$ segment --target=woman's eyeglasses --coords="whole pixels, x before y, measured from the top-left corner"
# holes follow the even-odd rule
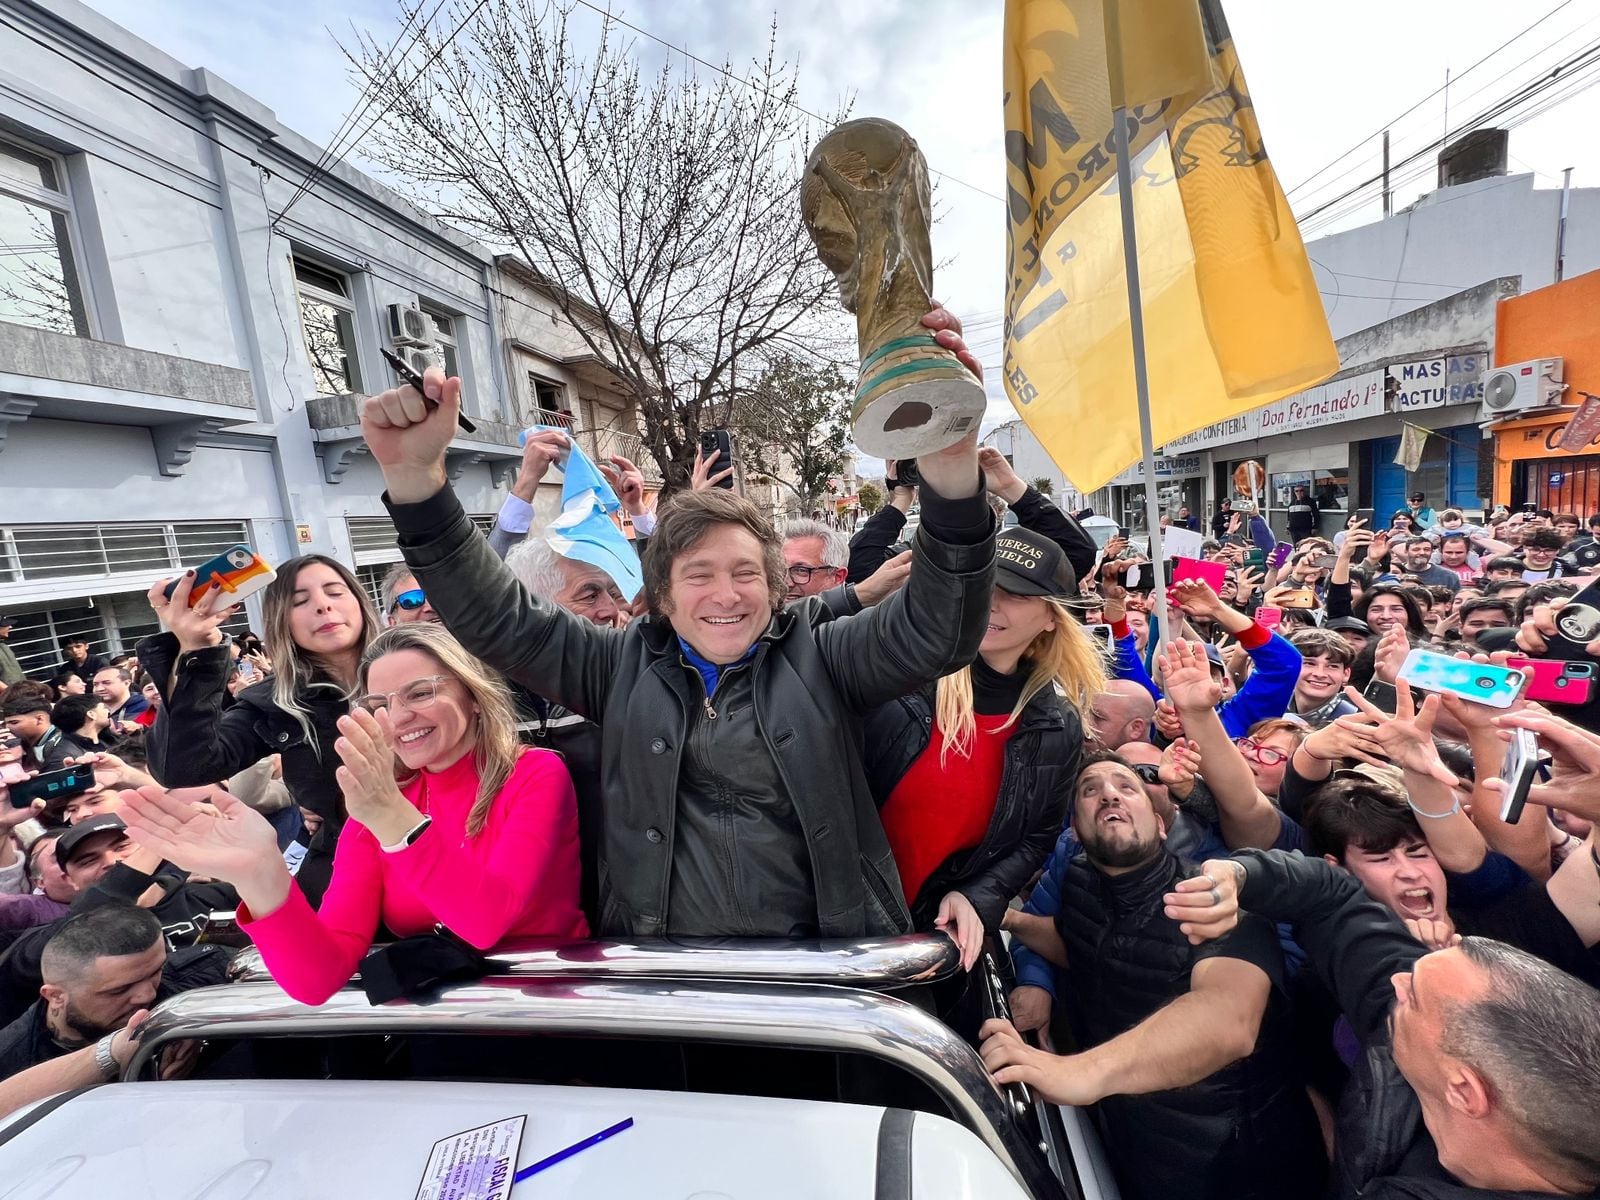
[[[1266,766],[1277,766],[1289,761],[1292,754],[1266,745],[1248,737],[1236,741],[1236,746],[1246,758]]]
[[[414,711],[431,707],[438,697],[439,685],[453,677],[441,674],[419,679],[394,692],[363,695],[354,700],[354,706],[373,714],[397,701],[406,708]]]
[[[391,609],[398,608],[409,612],[418,610],[427,603],[425,593],[420,589],[412,589],[396,596]]]

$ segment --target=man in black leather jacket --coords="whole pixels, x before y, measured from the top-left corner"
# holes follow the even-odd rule
[[[861,766],[860,727],[863,713],[972,660],[984,633],[993,583],[994,521],[983,498],[974,438],[922,459],[924,520],[906,588],[861,614],[823,622],[817,600],[784,612],[784,567],[775,534],[752,505],[727,493],[688,492],[662,512],[644,562],[652,615],[621,630],[600,629],[524,592],[473,527],[445,482],[444,459],[458,414],[459,380],[427,375],[431,409],[408,387],[366,401],[362,429],[388,484],[387,500],[405,557],[453,635],[510,680],[601,725],[603,814],[600,860],[600,932],[613,935],[856,936],[905,931],[909,922],[897,875]],[[940,309],[926,320],[975,372],[954,319]]]
[[[1086,757],[1075,788],[1073,824],[1084,850],[1067,868],[1059,914],[1054,919],[1011,912],[1005,926],[1029,947],[1066,970],[1062,999],[1079,1052],[1061,1057],[1026,1045],[1007,1021],[991,1021],[984,1026],[983,1057],[999,1083],[1024,1082],[1057,1104],[1097,1105],[1105,1144],[1124,1200],[1168,1200],[1177,1195],[1252,1200],[1317,1195],[1325,1163],[1318,1126],[1290,1054],[1282,953],[1272,924],[1251,915],[1223,939],[1196,948],[1164,913],[1166,896],[1196,869],[1165,850],[1163,829],[1140,777],[1119,756],[1103,753]]]
[[[1245,851],[1203,867],[1218,886],[1220,922],[1188,925],[1201,937],[1229,928],[1236,903],[1254,914],[1292,924],[1311,965],[1335,996],[1364,1048],[1340,1102],[1332,1195],[1342,1200],[1454,1200],[1558,1196],[1600,1197],[1600,1146],[1594,1137],[1593,1100],[1600,1095],[1600,992],[1547,963],[1490,939],[1466,938],[1459,946],[1428,953],[1389,910],[1367,897],[1360,881],[1326,862],[1283,851]]]

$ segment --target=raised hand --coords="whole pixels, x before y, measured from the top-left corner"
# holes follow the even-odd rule
[[[1158,732],[1169,741],[1183,737],[1183,726],[1177,710],[1170,699],[1165,698],[1157,702],[1154,720]]]
[[[1530,791],[1530,802],[1558,809],[1594,823],[1600,823],[1600,736],[1553,715],[1529,709],[1493,718],[1494,724],[1501,729],[1527,728],[1538,736],[1540,748],[1552,756],[1552,772],[1548,783],[1535,783]],[[1503,793],[1504,781],[1495,778],[1486,785],[1492,790]]]
[[[1026,484],[1016,473],[1003,454],[993,447],[984,447],[979,450],[979,465],[984,475],[986,491],[1012,504],[1026,492]]]
[[[1346,688],[1345,696],[1362,711],[1359,715],[1339,718],[1336,723],[1357,731],[1364,729],[1391,763],[1405,771],[1435,780],[1451,788],[1458,786],[1459,780],[1440,760],[1433,738],[1433,732],[1440,706],[1440,697],[1436,694],[1427,696],[1420,707],[1415,705],[1409,684],[1402,679],[1396,683],[1397,698],[1396,713],[1392,716],[1384,713],[1353,688]]]
[[[1407,929],[1416,940],[1432,951],[1448,949],[1460,944],[1463,938],[1456,933],[1454,925],[1447,915],[1434,918],[1405,918],[1404,923]]]
[[[875,605],[904,585],[910,575],[913,551],[907,550],[885,561],[873,574],[856,586],[856,596],[864,607]]]
[[[164,591],[173,580],[162,580],[152,585],[147,594],[147,602],[160,621],[178,640],[180,652],[189,652],[221,644],[224,639],[220,626],[233,614],[235,606],[225,603],[221,589],[213,588],[191,608],[189,601],[196,579],[195,571],[190,570],[176,580],[172,598],[168,599]]]
[[[712,474],[712,467],[721,456],[721,450],[714,450],[707,456],[697,449],[694,467],[691,473],[691,490],[705,490],[716,486],[723,480],[732,476],[734,469],[731,465]]]
[[[642,471],[628,459],[620,455],[610,457],[609,464],[600,464],[599,469],[615,491],[625,511],[631,516],[637,516],[646,511]]]
[[[1215,709],[1223,700],[1223,685],[1213,676],[1209,660],[1201,644],[1174,639],[1160,655],[1163,689],[1180,716],[1186,712],[1197,713]]]
[[[547,474],[551,465],[559,462],[564,463],[571,448],[571,439],[567,433],[557,430],[542,430],[529,435],[524,444],[522,461],[512,492],[527,503],[532,503],[538,488]]]
[[[981,485],[982,479],[978,463],[978,429],[974,428],[968,435],[945,449],[918,457],[918,470],[923,482],[941,496],[956,498],[970,495]],[[982,365],[963,340],[961,321],[941,305],[922,317],[922,326],[935,331],[935,340],[940,346],[955,353],[956,357],[980,382],[983,377]]]
[[[1226,607],[1224,603],[1207,582],[1200,579],[1186,579],[1172,585],[1171,592],[1172,602],[1191,617],[1215,618]]]
[[[1396,684],[1399,672],[1411,650],[1407,628],[1403,624],[1392,628],[1382,636],[1375,651],[1374,664],[1374,674],[1381,682]]]
[[[1202,762],[1197,744],[1191,740],[1182,737],[1172,740],[1163,753],[1158,770],[1160,782],[1183,797],[1187,795],[1201,770]]]
[[[446,379],[439,367],[429,367],[423,376],[425,394],[438,405],[430,408],[421,394],[407,384],[367,398],[362,404],[361,423],[364,439],[383,472],[391,499],[402,504],[426,499],[446,484],[444,462],[446,450],[457,431],[462,382],[456,376]]]
[[[402,794],[396,782],[393,728],[387,710],[376,714],[355,708],[336,722],[341,736],[336,740],[334,748],[342,763],[335,773],[350,818],[369,829],[382,845],[393,844],[420,820],[420,814]]]
[[[155,786],[143,786],[125,793],[121,811],[132,840],[182,869],[232,884],[257,916],[263,916],[281,903],[288,889],[288,875],[278,850],[277,834],[265,818],[238,799],[220,790],[214,794],[214,804],[188,803]]]

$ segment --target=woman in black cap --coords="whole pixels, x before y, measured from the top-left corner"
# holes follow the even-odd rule
[[[915,927],[947,929],[960,945],[964,968],[976,963],[986,932],[998,933],[1006,906],[1048,856],[1061,830],[1082,747],[1082,712],[1107,685],[1106,662],[1069,608],[1078,595],[1077,579],[1062,549],[1053,539],[1016,527],[996,540],[997,571],[988,626],[976,662],[873,712],[866,729],[867,773],[896,861]]]

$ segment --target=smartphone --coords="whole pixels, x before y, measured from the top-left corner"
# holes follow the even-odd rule
[[[385,347],[380,347],[381,354],[400,379],[411,386],[422,397],[425,404],[430,410],[438,408],[438,402],[427,397],[423,384],[422,376],[417,372],[403,359]],[[458,411],[458,423],[460,428],[467,432],[476,432],[476,426],[464,413]]]
[[[1274,548],[1267,560],[1274,569],[1281,568],[1287,561],[1293,551],[1293,545],[1288,542],[1280,542]]]
[[[194,940],[194,944],[211,944],[240,949],[247,948],[253,944],[249,934],[239,928],[237,921],[237,910],[231,911],[215,911],[197,916],[195,923],[199,926],[199,932]]]
[[[1507,666],[1520,670],[1532,670],[1533,676],[1526,693],[1528,699],[1540,702],[1580,705],[1589,703],[1592,695],[1596,669],[1592,662],[1535,659],[1514,655],[1507,658]]]
[[[1300,588],[1287,591],[1279,595],[1279,606],[1283,608],[1296,609],[1313,609],[1318,607],[1318,601],[1314,590],[1307,588]]]
[[[1258,624],[1272,631],[1276,631],[1281,624],[1283,615],[1281,607],[1263,605],[1257,609],[1255,619]]]
[[[64,800],[85,793],[95,782],[92,764],[87,763],[42,773],[18,783],[9,785],[9,799],[12,807],[18,809],[30,807],[34,800],[41,799],[48,801]]]
[[[1312,565],[1319,569],[1332,569],[1338,564],[1338,556],[1334,554],[1325,554],[1311,561]]]
[[[731,439],[729,432],[724,429],[702,431],[700,437],[700,448],[702,457],[708,458],[714,453],[719,455],[712,466],[713,474],[732,466],[733,462]],[[733,476],[730,474],[719,481],[715,486],[719,488],[730,489],[734,487]]]
[[[274,569],[246,544],[237,544],[195,568],[195,577],[188,601],[191,608],[213,589],[219,589],[230,596],[229,603],[237,603],[266,587],[276,577]],[[170,599],[174,593],[178,582],[175,578],[167,586],[163,594]]]
[[[240,659],[237,665],[238,673],[243,680],[254,682],[257,678],[257,672],[253,663],[244,659]]]
[[[1395,715],[1398,705],[1398,693],[1394,686],[1374,677],[1362,692],[1363,697],[1384,713]]]
[[[1520,505],[1519,510],[1523,515],[1536,515],[1538,511],[1538,505],[1534,502],[1528,502]]]
[[[895,460],[895,474],[894,486],[919,487],[921,482],[916,458]]]
[[[1101,643],[1100,649],[1108,655],[1115,655],[1115,636],[1111,625],[1103,623],[1096,623],[1083,626],[1092,639]]]
[[[1592,660],[1586,649],[1588,643],[1600,638],[1600,579],[1582,590],[1556,613],[1557,636],[1548,640],[1546,657],[1568,661],[1587,662]]]
[[[1518,728],[1511,731],[1512,738],[1503,761],[1500,776],[1504,783],[1500,816],[1502,821],[1514,824],[1519,821],[1539,768],[1537,736],[1530,730]]]
[[[1475,662],[1421,649],[1414,649],[1408,655],[1397,676],[1415,688],[1435,692],[1448,692],[1470,702],[1500,709],[1510,708],[1525,690],[1527,679],[1520,670]]]

